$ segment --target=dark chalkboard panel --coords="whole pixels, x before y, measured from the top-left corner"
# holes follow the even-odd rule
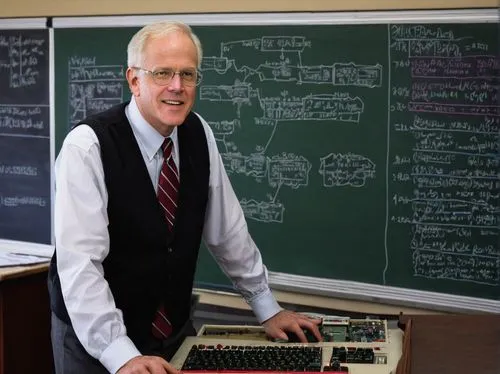
[[[46,244],[51,244],[51,191],[49,91],[49,33],[47,29],[5,30],[0,29],[0,209],[0,238]]]
[[[268,26],[194,26],[204,46],[203,77],[195,109],[203,115],[214,130],[225,166],[244,210],[252,234],[271,271],[494,299],[500,297],[499,204],[499,140],[500,112],[498,102],[499,72],[497,23],[452,23],[446,24],[284,25]],[[130,97],[124,78],[126,67],[126,44],[137,28],[55,29],[56,115],[58,146],[70,125],[90,114]],[[225,278],[205,250],[200,257],[197,279],[202,283],[225,284]]]

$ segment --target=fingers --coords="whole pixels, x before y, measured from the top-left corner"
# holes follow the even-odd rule
[[[278,339],[286,341],[288,340],[288,337],[284,330],[276,326],[269,326],[268,329],[267,334],[271,337],[275,339]]]
[[[321,321],[321,320],[307,318],[300,318],[296,321],[300,327],[300,332],[301,330],[302,334],[300,334],[294,331],[297,335],[301,342],[307,343],[308,342],[307,338],[303,332],[303,329],[306,329],[310,331],[314,336],[317,341],[322,341],[322,336],[319,330],[318,325]]]
[[[306,344],[308,341],[304,331],[306,329],[312,333],[317,341],[323,341],[322,336],[319,330],[318,326],[321,322],[321,319],[311,318],[305,315],[289,311],[283,310],[263,323],[264,327],[266,328],[266,332],[270,337],[284,340],[288,340],[288,336],[286,335],[286,331],[294,333],[299,341]]]
[[[162,358],[157,356],[137,356],[128,361],[116,374],[180,374],[180,372]]]
[[[318,326],[321,322],[321,320],[318,324],[317,320],[310,320],[306,323],[308,323],[308,329],[314,336],[318,342],[321,342],[323,339],[318,327]]]
[[[163,367],[165,370],[167,374],[180,374],[182,373],[166,361],[164,361]]]
[[[297,324],[295,328],[293,328],[292,332],[295,333],[300,342],[305,343],[309,342],[308,341],[304,333],[302,328],[301,328],[300,324]]]

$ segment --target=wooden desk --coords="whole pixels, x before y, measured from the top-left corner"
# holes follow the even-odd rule
[[[50,314],[49,297],[47,287],[47,281],[48,263],[40,265],[0,268],[0,374],[27,374],[31,373],[44,374],[53,374],[53,361],[50,337]]]
[[[500,315],[496,314],[469,314],[467,315],[453,315],[443,316],[435,315],[401,316],[399,322],[404,331],[403,356],[396,374],[450,374],[467,373],[496,374],[500,373]]]

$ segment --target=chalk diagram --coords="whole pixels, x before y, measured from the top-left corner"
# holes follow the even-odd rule
[[[204,76],[216,74],[224,82],[232,79],[233,84],[219,84],[213,85],[202,82],[199,88],[198,101],[223,105],[225,118],[217,120],[207,119],[220,146],[220,150],[225,167],[229,175],[240,174],[254,179],[269,186],[268,200],[259,200],[243,197],[240,202],[247,218],[262,222],[284,223],[285,203],[278,200],[281,188],[304,189],[309,185],[310,173],[314,168],[322,175],[323,187],[329,188],[342,187],[363,187],[371,179],[375,178],[375,165],[368,157],[359,154],[330,152],[317,160],[309,160],[303,155],[288,151],[270,155],[268,149],[278,131],[286,131],[286,125],[292,121],[299,121],[305,125],[319,121],[333,121],[359,125],[365,106],[363,99],[343,91],[350,87],[359,87],[367,89],[382,87],[382,68],[381,64],[367,65],[354,62],[307,65],[302,63],[303,55],[311,50],[313,42],[302,36],[263,36],[259,38],[221,42],[219,56],[207,56],[203,58],[201,71]],[[252,153],[244,155],[232,138],[245,126],[269,127],[269,137],[256,146]],[[282,88],[279,95],[269,94],[265,85],[270,83],[279,84]],[[302,96],[293,95],[287,87],[301,86],[301,92],[308,92]],[[260,114],[250,119],[241,112],[248,107]],[[331,93],[313,93],[318,85],[331,87]],[[245,58],[252,55],[256,58]]]

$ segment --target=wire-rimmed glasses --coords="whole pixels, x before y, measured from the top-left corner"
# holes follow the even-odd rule
[[[168,85],[172,80],[177,73],[181,79],[182,83],[187,86],[196,86],[200,83],[202,78],[202,74],[196,69],[192,68],[188,68],[177,71],[173,69],[168,68],[164,68],[158,69],[153,71],[139,67],[131,67],[134,69],[140,70],[148,74],[150,74],[156,84],[161,85]]]

